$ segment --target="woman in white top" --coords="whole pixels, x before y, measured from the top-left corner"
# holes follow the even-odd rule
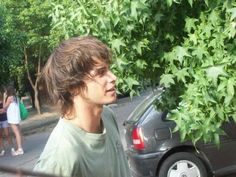
[[[22,136],[21,131],[19,125],[20,121],[21,121],[20,117],[19,102],[15,92],[15,90],[13,86],[8,86],[5,93],[4,94],[4,106],[3,106],[7,113],[7,118],[13,132],[15,136],[17,146],[17,150],[12,149],[12,155],[15,156],[19,155],[23,155],[24,153],[22,146]]]

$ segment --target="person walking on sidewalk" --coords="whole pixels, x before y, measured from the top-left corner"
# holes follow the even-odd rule
[[[126,156],[123,149],[115,116],[111,109],[105,105],[112,103],[116,100],[116,90],[115,88],[116,76],[110,71],[109,66],[111,60],[110,56],[110,52],[107,46],[94,37],[75,37],[65,41],[56,48],[49,58],[43,70],[43,75],[49,94],[55,103],[59,102],[61,107],[61,117],[58,123],[52,132],[43,151],[34,168],[34,171],[49,173],[61,176],[72,177],[130,177],[130,174]]]
[[[9,147],[12,147],[13,145],[12,138],[11,140],[9,129],[9,125],[7,120],[7,116],[5,110],[3,108],[3,95],[1,91],[0,93],[0,156],[6,155],[5,154],[4,137],[5,137],[8,143]]]
[[[24,153],[22,146],[22,134],[20,129],[20,125],[19,125],[21,120],[20,117],[19,103],[19,99],[17,97],[15,92],[15,88],[12,86],[8,86],[6,90],[6,92],[4,92],[4,102],[3,106],[7,113],[7,119],[13,132],[14,133],[17,146],[17,148],[16,152],[14,148],[11,149],[13,157],[14,156],[21,155],[25,154]]]

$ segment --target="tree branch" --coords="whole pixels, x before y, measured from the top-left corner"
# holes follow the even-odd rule
[[[28,59],[27,50],[25,46],[24,49],[24,63],[26,70],[28,79],[33,89],[35,89],[35,86],[30,75],[29,70],[28,63]]]

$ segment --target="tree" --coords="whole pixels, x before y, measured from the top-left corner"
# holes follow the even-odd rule
[[[79,1],[65,1],[58,3],[54,3],[54,10],[52,14],[53,23],[52,34],[56,43],[62,39],[77,35],[85,35],[90,34],[98,37],[108,43],[114,52],[115,63],[111,66],[113,70],[118,77],[118,89],[122,92],[130,92],[132,96],[150,80],[154,84],[159,83],[165,87],[165,91],[160,106],[171,111],[170,118],[177,123],[176,130],[180,131],[182,140],[191,139],[195,144],[200,138],[206,142],[213,141],[219,145],[219,137],[223,132],[220,127],[225,122],[231,117],[235,119],[235,39],[235,1],[227,0],[219,0],[212,2],[205,0],[187,0],[177,1],[169,0],[163,1],[153,0],[149,1],[143,0],[136,1],[130,0],[124,0],[120,1],[116,0],[105,1],[101,0],[93,1],[77,0]]]
[[[50,31],[50,23],[51,19],[49,16],[50,8],[50,4],[46,1],[43,2],[39,1],[26,0],[17,3],[13,0],[7,0],[4,5],[8,9],[10,13],[9,17],[12,21],[11,20],[12,29],[16,29],[17,33],[22,36],[23,36],[20,41],[17,41],[19,49],[21,52],[21,56],[20,56],[23,60],[24,67],[23,68],[23,72],[25,71],[28,79],[31,86],[34,91],[34,104],[39,114],[41,113],[39,100],[38,97],[38,86],[42,63],[45,61],[48,56],[49,52],[48,43],[48,38]]]
[[[170,115],[170,119],[174,120],[177,125],[175,130],[180,130],[182,140],[190,139],[195,143],[201,139],[205,142],[209,142],[213,141],[219,145],[220,141],[219,136],[225,134],[221,128],[223,123],[230,121],[231,117],[236,122],[236,96],[235,98],[236,80],[236,44],[235,40],[236,28],[235,30],[236,5],[235,1],[227,0],[220,0],[212,2],[205,1],[192,1],[188,1],[194,11],[197,7],[201,7],[199,15],[190,15],[185,17],[185,25],[184,30],[186,34],[183,37],[183,41],[179,44],[173,47],[170,52],[165,53],[162,58],[165,62],[165,72],[161,77],[160,83],[164,85],[166,89],[165,101],[173,97],[178,98],[172,104],[172,110]],[[186,3],[182,2],[181,5],[186,6]]]
[[[0,51],[1,49],[0,56],[1,63],[0,76],[0,85],[3,86],[11,82],[17,82],[19,81],[18,85],[19,85],[23,75],[22,68],[21,66],[20,68],[20,62],[18,59],[19,55],[20,57],[20,52],[17,47],[18,45],[17,41],[21,40],[21,35],[18,35],[12,28],[11,24],[11,20],[9,17],[9,13],[7,9],[1,3],[0,9],[1,13],[0,20],[1,25],[0,26],[0,39],[1,37],[0,44]]]

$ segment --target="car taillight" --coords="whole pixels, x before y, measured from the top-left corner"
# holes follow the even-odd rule
[[[132,139],[134,147],[134,149],[138,150],[142,150],[146,147],[145,146],[143,139],[143,136],[141,128],[134,128],[132,132]]]

